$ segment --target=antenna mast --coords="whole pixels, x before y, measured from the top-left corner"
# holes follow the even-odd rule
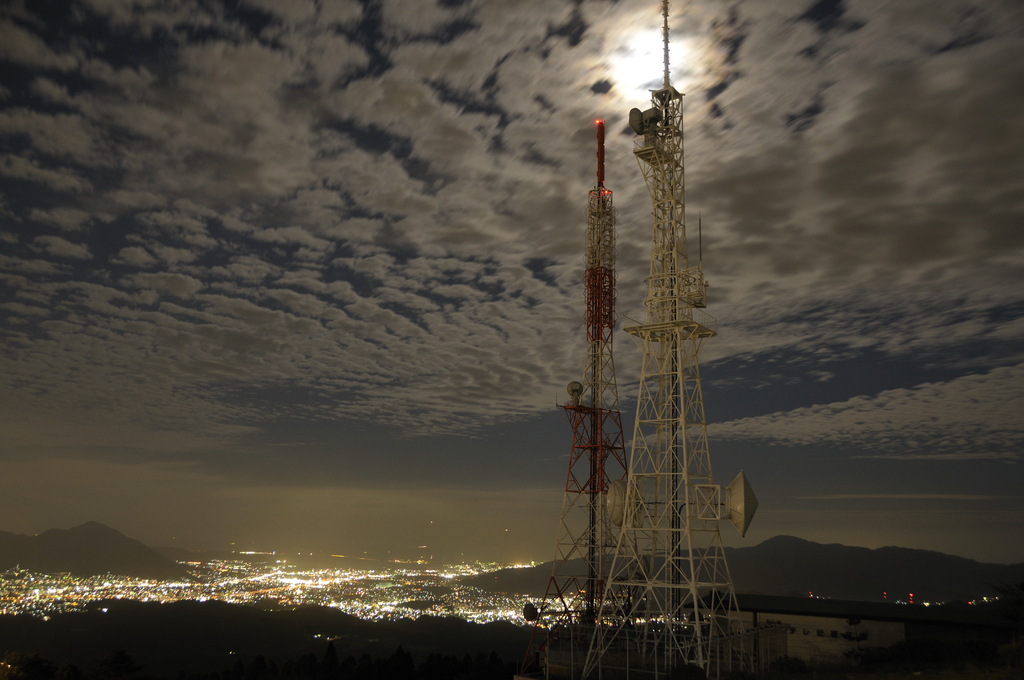
[[[605,499],[612,484],[624,489],[626,463],[612,351],[612,335],[615,323],[615,217],[611,191],[604,186],[604,153],[605,121],[597,120],[597,186],[589,192],[588,202],[584,281],[586,293],[585,319],[587,350],[582,382],[572,381],[567,388],[572,401],[563,407],[574,432],[552,575],[540,611],[531,603],[523,612],[535,625],[521,673],[525,675],[536,666],[544,666],[545,676],[579,677],[595,628],[595,617],[605,591],[605,580],[610,567],[616,539]]]
[[[667,89],[670,85],[669,47],[669,27],[668,23],[669,11],[669,4],[668,0],[662,0],[663,26],[664,60],[664,78],[663,87]]]

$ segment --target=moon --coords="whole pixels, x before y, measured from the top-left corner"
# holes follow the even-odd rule
[[[627,99],[647,99],[650,90],[660,88],[663,82],[664,66],[664,55],[661,29],[656,30],[640,30],[624,36],[621,47],[614,51],[611,68],[612,78],[620,94]],[[681,76],[690,71],[694,57],[693,48],[689,39],[673,36],[670,43],[670,65],[672,85],[681,91],[685,91],[685,83]]]

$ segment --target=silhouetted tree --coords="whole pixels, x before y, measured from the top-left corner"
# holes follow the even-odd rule
[[[434,680],[439,677],[435,670],[437,663],[437,657],[433,652],[418,666],[418,675],[421,680]]]
[[[320,665],[314,653],[309,653],[301,657],[297,660],[294,672],[296,677],[305,680],[314,680],[318,675]]]
[[[244,680],[267,680],[268,672],[266,661],[263,656],[256,656],[245,670],[243,676]]]
[[[26,654],[19,652],[7,652],[0,664],[0,680],[52,680],[56,674],[52,663],[36,654]]]
[[[239,658],[232,666],[226,680],[243,680],[245,675],[245,665]]]
[[[462,670],[459,660],[454,656],[444,656],[431,654],[421,665],[419,669],[419,675],[422,680],[447,680],[460,677]]]
[[[493,649],[488,659],[488,675],[496,680],[500,679],[504,680],[505,672],[504,665],[496,653]]]
[[[320,665],[319,673],[318,677],[324,680],[336,680],[339,675],[339,663],[336,650],[333,642],[329,642]]]
[[[374,680],[375,676],[375,668],[372,660],[368,654],[364,653],[360,658],[354,669],[353,676],[356,680]]]
[[[416,669],[411,654],[405,652],[403,647],[400,645],[387,661],[383,663],[378,673],[378,680],[415,680],[416,674]]]
[[[461,662],[459,671],[461,675],[472,678],[474,669],[473,657],[468,653],[466,653]]]
[[[999,651],[1012,669],[1024,668],[1024,581],[1013,584],[1000,584],[992,587],[999,593],[999,603],[1004,615],[1013,625],[1015,629],[1012,641],[1001,647]]]
[[[1024,629],[1024,581],[1012,584],[1000,584],[992,586],[999,594],[999,603],[1005,617],[1019,630]]]
[[[118,680],[134,674],[141,670],[143,666],[136,665],[132,656],[128,655],[124,650],[117,650],[108,656],[97,659],[93,668],[92,676],[98,680]]]
[[[869,639],[869,635],[867,631],[862,632],[858,632],[857,627],[862,622],[860,618],[856,617],[850,617],[846,622],[853,632],[845,632],[841,634],[842,639],[856,643],[856,650],[850,650],[853,654],[848,653],[847,656],[851,657],[855,657],[861,652],[861,642]]]

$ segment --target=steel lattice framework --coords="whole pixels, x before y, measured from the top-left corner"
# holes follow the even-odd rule
[[[615,218],[611,191],[604,186],[604,121],[598,121],[598,185],[589,192],[584,277],[586,296],[585,320],[587,347],[583,381],[569,384],[572,401],[563,407],[572,428],[573,438],[552,576],[533,632],[536,639],[543,630],[544,640],[532,640],[523,671],[535,662],[534,649],[542,645],[545,664],[578,676],[593,634],[596,613],[604,592],[604,578],[610,567],[616,538],[604,500],[611,481],[625,478],[626,464],[612,350],[612,335],[615,324]]]
[[[652,92],[651,109],[631,112],[631,126],[642,135],[633,149],[651,196],[653,220],[650,272],[646,280],[645,322],[625,328],[644,352],[634,432],[624,499],[610,514],[621,522],[616,549],[583,675],[668,677],[677,674],[683,666],[694,665],[707,672],[718,666],[722,639],[740,636],[742,627],[719,530],[723,489],[712,478],[698,360],[699,350],[715,333],[715,320],[703,311],[707,286],[700,264],[690,267],[684,223],[683,96],[668,82],[668,0],[663,0],[665,51],[664,87]]]

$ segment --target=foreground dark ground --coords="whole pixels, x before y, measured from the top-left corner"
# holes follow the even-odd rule
[[[1024,678],[1024,641],[1018,637],[1008,644],[998,645],[978,640],[928,640],[904,641],[886,648],[866,648],[850,655],[844,664],[824,669],[810,669],[800,660],[787,658],[776,660],[767,676],[772,680],[885,680],[935,678],[974,680],[1019,680]]]
[[[92,603],[85,611],[56,615],[46,621],[28,616],[0,616],[0,652],[13,651],[39,655],[57,668],[70,664],[89,674],[97,659],[123,649],[141,669],[143,676],[166,677],[224,671],[242,662],[247,668],[259,656],[269,668],[272,661],[281,672],[287,662],[312,655],[321,660],[330,641],[340,662],[351,656],[358,662],[365,654],[372,659],[388,659],[400,645],[416,665],[425,662],[431,655],[455,658],[461,662],[468,653],[474,659],[480,654],[510,661],[520,659],[529,641],[529,629],[506,623],[474,624],[454,617],[425,617],[388,622],[364,621],[333,608],[305,607],[271,610],[214,601],[159,604],[119,600]],[[247,680],[258,680],[261,676],[253,670]]]
[[[270,610],[213,601],[162,604],[125,601],[98,602],[83,612],[61,614],[46,621],[26,616],[0,616],[0,680],[511,680],[531,636],[529,629],[507,623],[473,624],[457,618],[424,617],[390,622],[364,621],[334,609],[316,607]],[[775,680],[920,680],[924,679],[1017,680],[1024,678],[1024,644],[1020,638],[1000,647],[987,642],[954,640],[903,642],[888,648],[866,648],[841,667],[809,670],[800,660],[786,659],[774,663],[769,677]]]
[[[466,655],[461,658],[431,654],[419,664],[400,645],[390,656],[373,658],[368,654],[339,660],[334,643],[329,641],[321,657],[311,653],[280,665],[259,655],[247,664],[240,659],[224,670],[189,674],[179,673],[176,680],[508,680],[518,671],[516,662],[503,662],[495,653]],[[826,670],[783,668],[789,664],[776,664],[766,680],[1019,680],[1024,670],[1007,657],[1005,651],[999,658],[960,658],[955,661],[926,661],[909,665],[903,662],[872,662],[856,667]],[[158,680],[126,653],[119,650],[95,660],[87,672],[70,663],[59,666],[36,654],[8,652],[0,663],[0,679],[9,680]],[[956,657],[964,651],[961,643],[951,643]],[[749,676],[733,675],[726,680],[752,680]],[[924,650],[911,650],[911,656],[918,655]],[[892,650],[875,650],[891,656]],[[698,677],[687,673],[684,677]]]

